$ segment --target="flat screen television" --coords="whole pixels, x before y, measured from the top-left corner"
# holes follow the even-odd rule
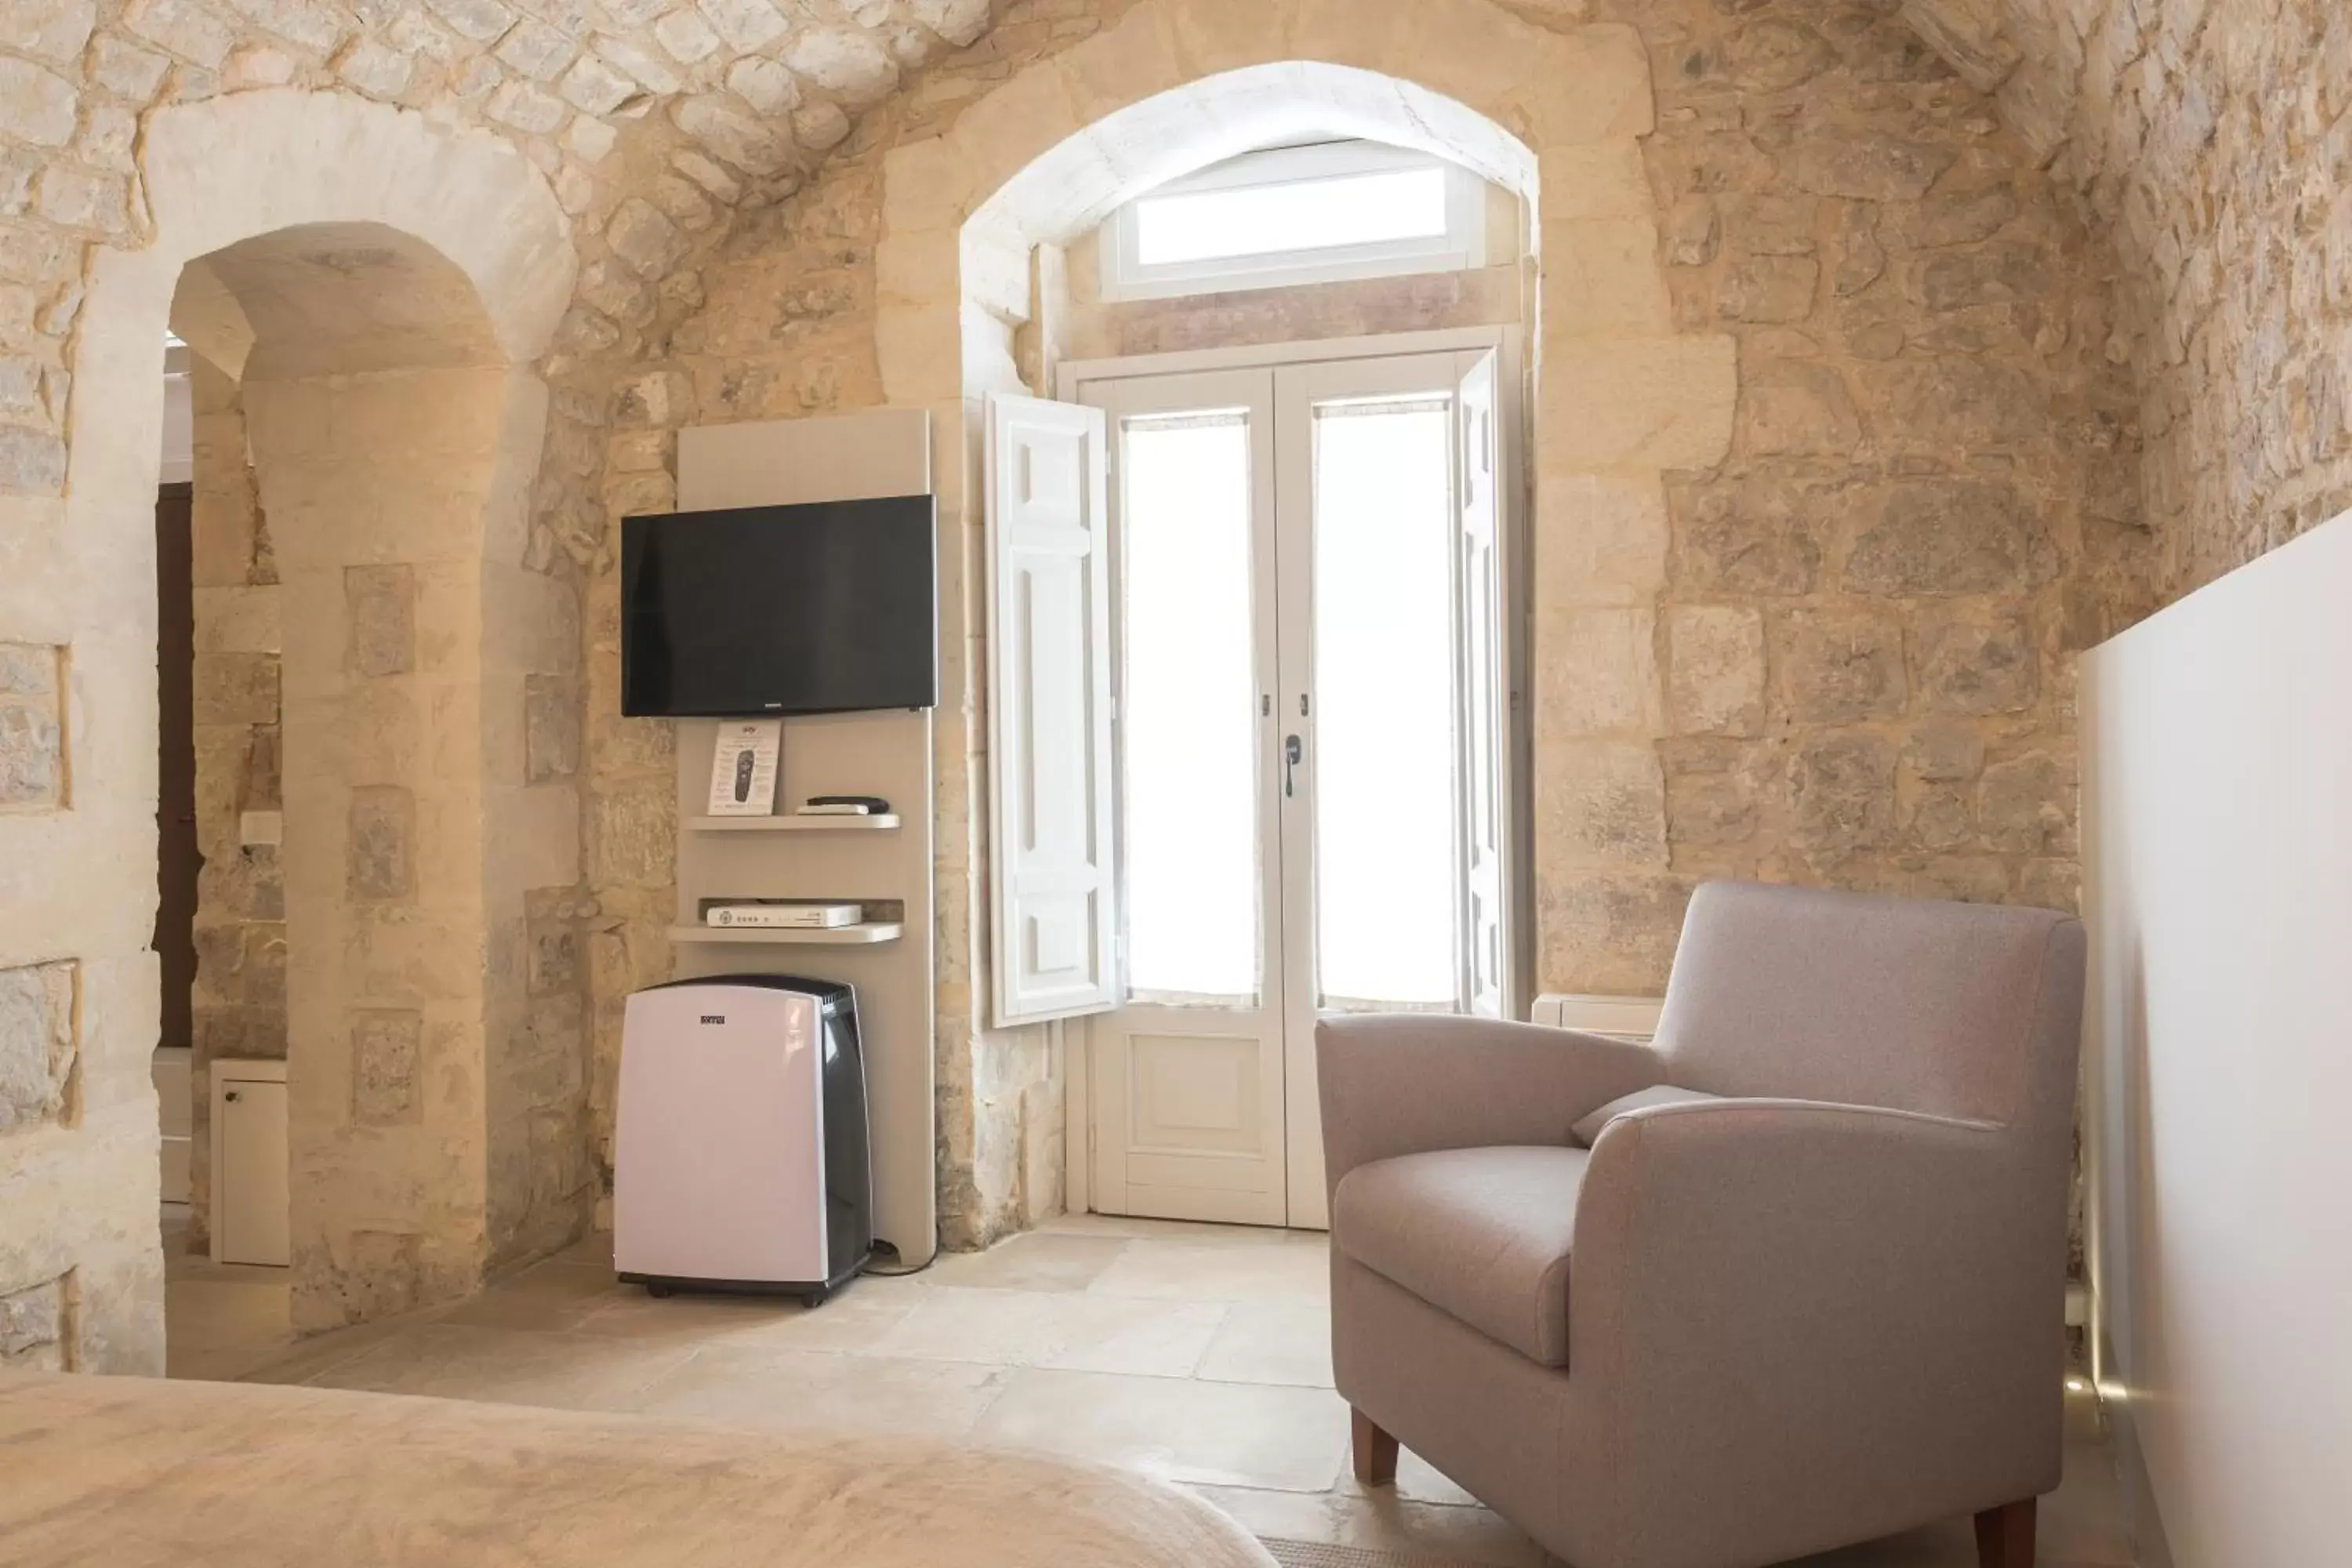
[[[641,717],[749,716],[933,707],[938,700],[934,500],[928,495],[629,517],[622,524],[622,712]]]

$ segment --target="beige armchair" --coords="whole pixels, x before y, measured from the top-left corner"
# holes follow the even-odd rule
[[[1356,1471],[1373,1484],[1391,1479],[1400,1439],[1577,1568],[1748,1568],[1972,1513],[1985,1568],[2023,1568],[2032,1558],[2034,1500],[2060,1479],[2067,1198],[2085,944],[2080,922],[2053,913],[1718,882],[1692,900],[1654,1047],[1513,1023],[1410,1016],[1331,1020],[1318,1029],[1321,1102],[1331,1200],[1336,1386],[1354,1407]],[[1649,1106],[1612,1120],[1588,1150],[1570,1143],[1570,1126],[1618,1097],[1660,1083],[1724,1098]]]

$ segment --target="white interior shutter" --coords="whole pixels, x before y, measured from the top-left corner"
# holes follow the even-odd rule
[[[1509,752],[1511,734],[1506,649],[1508,626],[1502,568],[1497,355],[1482,354],[1459,385],[1459,622],[1463,635],[1463,676],[1466,903],[1469,942],[1469,998],[1472,1012],[1484,1016],[1507,1017],[1511,1010],[1513,951]]]
[[[1118,1001],[1114,892],[1107,426],[1102,410],[1013,395],[989,397],[985,481],[990,571],[989,613],[992,960],[995,1022],[1010,1026],[1108,1010]]]

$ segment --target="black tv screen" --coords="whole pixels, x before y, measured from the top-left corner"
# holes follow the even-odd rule
[[[629,717],[752,716],[931,707],[938,701],[935,507],[929,495],[629,517],[622,526],[623,712]]]

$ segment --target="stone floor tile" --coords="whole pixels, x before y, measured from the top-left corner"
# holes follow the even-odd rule
[[[541,1263],[488,1289],[442,1314],[440,1321],[459,1325],[552,1331],[571,1328],[616,1300],[627,1289],[602,1271],[550,1263]]]
[[[1016,1371],[974,1431],[979,1440],[1130,1468],[1178,1481],[1320,1492],[1328,1489],[1346,1438],[1346,1407],[1328,1391],[1035,1369]]]
[[[1035,1366],[1166,1377],[1190,1377],[1227,1310],[1225,1304],[1096,1296],[1076,1291],[1048,1292],[951,1288],[931,1289],[919,1306],[872,1345],[873,1353],[1009,1366]]]
[[[1128,1243],[1126,1237],[1039,1231],[1013,1237],[982,1253],[942,1254],[926,1273],[931,1284],[947,1287],[1050,1290],[1083,1289],[1118,1258]]]
[[[1193,1300],[1327,1302],[1328,1298],[1328,1256],[1319,1237],[1312,1240],[1281,1245],[1181,1241],[1129,1248],[1087,1288],[1097,1294]]]
[[[1332,1386],[1329,1314],[1327,1307],[1313,1302],[1234,1302],[1201,1363],[1197,1375],[1209,1380],[1327,1387]]]
[[[582,1335],[426,1323],[383,1340],[305,1380],[314,1385],[578,1409],[630,1409],[649,1384],[682,1365],[695,1352],[688,1346],[665,1342],[642,1343]]]
[[[866,1278],[853,1282],[820,1307],[807,1310],[793,1302],[779,1302],[776,1315],[714,1333],[709,1342],[734,1348],[812,1351],[866,1351],[929,1299],[930,1290],[919,1276],[907,1279]],[[666,1301],[640,1300],[636,1305],[614,1309],[613,1319],[640,1319],[650,1328],[677,1299]],[[600,1326],[593,1320],[584,1328],[592,1332]]]
[[[814,1352],[758,1350],[722,1345],[707,1348],[662,1375],[626,1407],[646,1413],[741,1426],[859,1430],[953,1440],[965,1437],[1005,1385],[1007,1372],[986,1366]]]
[[[1542,1548],[1497,1515],[1482,1507],[1419,1503],[1392,1497],[1342,1497],[1332,1494],[1289,1493],[1243,1488],[1196,1486],[1192,1489],[1258,1536],[1359,1547],[1416,1558],[1507,1568],[1544,1568],[1551,1561]]]

